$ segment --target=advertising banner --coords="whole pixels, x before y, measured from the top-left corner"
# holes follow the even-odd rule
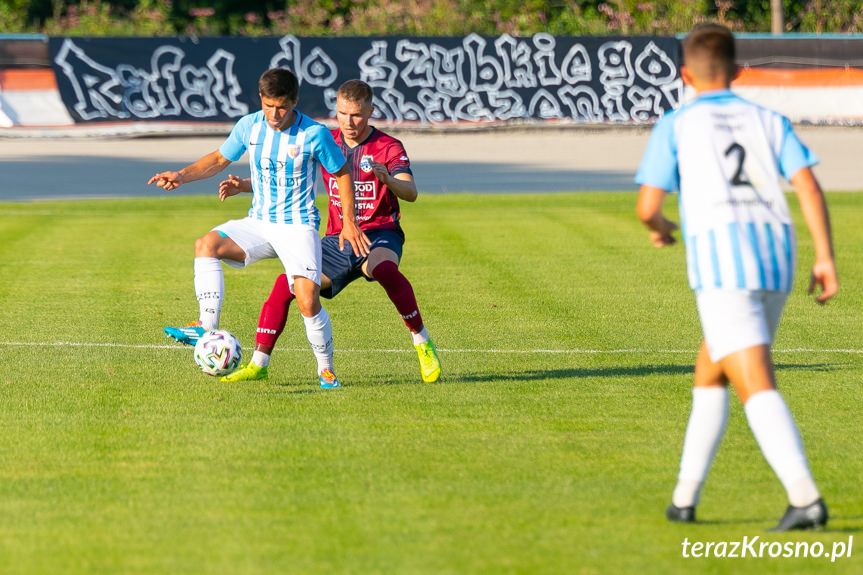
[[[260,108],[256,82],[263,71],[274,66],[291,69],[300,80],[299,110],[322,121],[335,116],[335,94],[341,82],[358,77],[373,86],[375,117],[382,123],[427,125],[486,124],[529,122],[608,123],[638,124],[654,122],[663,112],[678,107],[683,92],[678,66],[681,59],[678,39],[667,37],[559,37],[541,33],[530,37],[486,37],[473,34],[466,37],[407,38],[403,37],[333,38],[287,36],[260,38],[106,38],[52,37],[49,41],[52,64],[61,96],[75,122],[134,121],[194,121],[229,122]]]

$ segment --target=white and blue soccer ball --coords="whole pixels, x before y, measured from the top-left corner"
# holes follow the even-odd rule
[[[242,350],[239,340],[231,333],[225,330],[212,330],[204,333],[195,344],[194,353],[194,360],[205,374],[213,376],[224,376],[235,370],[239,365],[242,358]]]

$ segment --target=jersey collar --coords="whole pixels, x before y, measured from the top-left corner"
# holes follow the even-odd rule
[[[711,100],[718,99],[722,99],[734,96],[734,93],[729,89],[723,89],[721,90],[715,90],[704,92],[698,95],[696,99],[698,100],[711,99]]]
[[[362,146],[372,139],[373,135],[376,133],[377,129],[373,126],[371,126],[371,130],[366,138],[353,147],[348,146],[347,142],[346,142],[343,133],[339,132],[342,144],[350,150],[356,149]]]

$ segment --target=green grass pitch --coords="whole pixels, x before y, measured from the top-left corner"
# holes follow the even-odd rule
[[[815,476],[833,515],[827,531],[790,534],[766,534],[787,505],[780,485],[759,453],[735,398],[726,436],[704,491],[696,526],[669,525],[662,514],[673,487],[689,407],[693,360],[700,338],[693,298],[685,282],[683,247],[655,250],[635,217],[633,193],[426,196],[402,207],[407,238],[402,269],[413,284],[424,319],[439,349],[445,374],[438,384],[422,384],[407,330],[378,285],[359,281],[325,305],[333,320],[341,390],[321,392],[298,312],[293,308],[266,381],[226,385],[197,371],[190,348],[170,344],[160,328],[197,319],[192,283],[193,240],[212,226],[245,213],[247,202],[199,197],[0,204],[0,574],[114,573],[135,574],[326,574],[813,573],[863,573],[861,405],[863,401],[861,269],[863,262],[863,193],[829,194],[842,288],[837,299],[820,308],[805,294],[812,247],[800,224],[800,268],[775,345],[778,381],[801,430]],[[270,260],[240,271],[227,268],[222,326],[238,335],[249,357],[259,308],[280,268]],[[849,558],[683,558],[683,542],[733,542],[755,537],[771,543],[856,543]]]

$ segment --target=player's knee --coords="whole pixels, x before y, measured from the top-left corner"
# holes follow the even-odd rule
[[[307,317],[312,317],[318,314],[321,308],[319,297],[319,287],[313,282],[305,278],[297,277],[294,280],[294,296],[296,300],[298,308],[301,314]]]
[[[297,305],[301,314],[306,317],[315,317],[321,310],[321,305],[318,296],[311,297],[313,296],[304,295],[303,297],[297,297]]]
[[[391,258],[388,254],[383,257],[372,258],[371,255],[366,263],[365,269],[363,270],[366,276],[377,280],[379,275],[384,275],[398,273],[398,267],[399,263],[396,255],[393,252]]]
[[[217,243],[212,236],[212,232],[200,237],[195,240],[195,257],[216,257]]]
[[[235,246],[231,240],[215,231],[212,231],[196,239],[195,244],[195,257],[213,257],[221,259],[228,258],[236,259],[242,261],[237,252],[239,248]]]

